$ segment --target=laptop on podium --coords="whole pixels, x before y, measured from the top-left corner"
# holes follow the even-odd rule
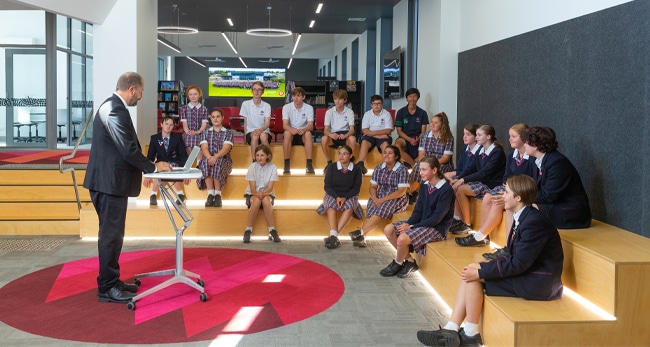
[[[169,174],[180,174],[189,173],[192,166],[194,162],[198,156],[200,149],[198,146],[194,146],[191,152],[188,157],[187,161],[185,162],[184,166],[180,167],[172,167],[172,171],[166,173]]]

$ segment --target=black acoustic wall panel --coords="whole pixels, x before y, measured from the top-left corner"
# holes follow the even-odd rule
[[[462,126],[467,123],[492,124],[496,129],[498,138],[509,151],[508,128],[518,122],[551,127],[556,131],[561,151],[570,158],[579,171],[589,195],[594,218],[650,238],[650,214],[646,213],[650,204],[650,164],[648,160],[650,119],[649,114],[650,56],[650,1],[635,1],[459,53],[458,120],[457,142],[462,143]]]

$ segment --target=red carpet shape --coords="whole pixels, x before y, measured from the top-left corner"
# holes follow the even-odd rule
[[[23,276],[0,289],[0,320],[13,327],[33,334],[66,340],[99,343],[140,344],[172,343],[211,340],[237,335],[249,334],[290,324],[308,318],[325,310],[338,301],[345,289],[342,279],[327,267],[301,258],[273,253],[248,250],[213,248],[184,249],[184,268],[200,275],[205,284],[208,301],[200,303],[198,291],[183,284],[176,284],[139,300],[135,311],[129,311],[124,304],[98,303],[96,294],[97,256],[51,267]],[[122,279],[131,279],[137,274],[174,268],[175,249],[162,249],[123,253],[120,260]],[[140,293],[170,277],[143,277]]]
[[[60,158],[70,154],[71,150],[27,150],[25,151],[18,151],[0,152],[0,165],[13,164],[59,164]],[[68,164],[87,164],[89,157],[89,150],[78,150],[73,158],[64,162]]]

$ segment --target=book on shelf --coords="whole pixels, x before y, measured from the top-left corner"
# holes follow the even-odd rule
[[[164,101],[164,93],[160,92],[158,92],[158,97],[157,99],[159,102]]]
[[[162,111],[164,111],[162,112],[166,111],[166,102],[159,102],[158,108]]]
[[[165,93],[164,100],[165,101],[172,101],[172,93]]]
[[[329,82],[329,92],[331,92],[335,91],[339,89],[338,85],[338,81],[334,80],[333,80]]]
[[[348,92],[356,92],[357,90],[356,81],[347,81],[346,90]]]

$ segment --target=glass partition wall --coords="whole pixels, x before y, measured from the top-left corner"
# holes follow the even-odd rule
[[[0,82],[0,106],[0,148],[67,148],[75,143],[87,118],[91,116],[93,95],[92,86],[92,25],[72,19],[40,11],[27,10],[23,11],[0,11]],[[87,132],[81,142],[86,143],[90,141],[92,134]]]

